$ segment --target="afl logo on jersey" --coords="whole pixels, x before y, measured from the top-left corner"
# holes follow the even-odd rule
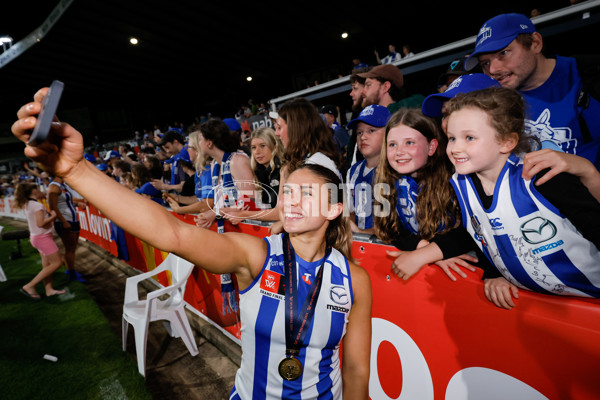
[[[344,286],[331,286],[329,295],[331,300],[335,303],[339,305],[343,305],[348,304],[349,300],[349,297]]]
[[[523,223],[520,228],[521,233],[525,241],[531,244],[538,244],[551,239],[557,234],[557,227],[550,221],[544,218],[538,216]]]

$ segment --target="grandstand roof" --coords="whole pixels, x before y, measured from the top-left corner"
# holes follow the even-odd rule
[[[363,3],[364,9],[358,9],[349,2],[303,2],[267,1],[241,2],[177,0],[106,0],[98,1],[74,0],[41,41],[0,69],[0,122],[7,111],[12,119],[17,106],[28,100],[36,89],[58,79],[65,81],[64,103],[74,106],[113,107],[117,105],[149,107],[174,107],[180,105],[197,108],[199,112],[242,103],[250,98],[263,101],[295,91],[314,77],[324,79],[336,73],[349,74],[354,56],[373,64],[375,48],[384,56],[391,41],[399,47],[408,42],[416,53],[475,35],[483,21],[500,12],[522,12],[528,14],[534,4],[549,11],[568,5],[568,1],[507,1],[496,4],[478,2],[477,17],[471,12],[458,11],[457,3],[445,1],[371,1]],[[41,25],[60,1],[11,2],[11,12],[0,13],[0,34],[9,34],[17,43]],[[140,39],[139,46],[131,46],[127,41],[132,35]],[[349,39],[341,40],[341,32],[349,32]],[[255,79],[250,83],[244,79],[249,75]],[[466,10],[468,3],[464,2],[460,5]]]

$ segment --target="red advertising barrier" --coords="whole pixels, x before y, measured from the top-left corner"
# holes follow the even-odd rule
[[[466,400],[471,399],[600,399],[600,300],[542,295],[521,290],[514,309],[509,311],[497,308],[485,298],[480,273],[466,272],[469,277],[453,282],[436,266],[426,267],[408,281],[403,281],[391,273],[391,259],[385,254],[389,246],[355,240],[352,253],[370,274],[373,290],[373,333],[371,363],[370,395],[372,399]],[[224,314],[219,277],[196,267],[188,282],[185,300],[214,323],[235,337],[240,338],[239,314]],[[92,207],[79,211],[82,218],[82,236],[118,256],[119,250],[115,238],[106,235],[110,222]],[[125,239],[129,264],[143,272],[154,268],[167,255],[123,232]],[[226,224],[226,231],[237,231],[261,237],[268,235],[267,227],[243,223],[236,226]],[[192,216],[175,215],[181,219],[193,224]]]

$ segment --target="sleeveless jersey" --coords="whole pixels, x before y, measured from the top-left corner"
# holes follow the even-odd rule
[[[416,204],[418,192],[418,184],[412,177],[403,175],[396,181],[395,186],[397,194],[396,209],[402,226],[410,232],[414,234],[418,234],[419,227],[416,210]]]
[[[213,162],[211,177],[212,175],[212,187],[215,207],[217,211],[222,207],[230,207],[235,206],[239,194],[230,171],[230,167],[233,156],[239,154],[249,157],[242,150],[234,153],[224,153],[221,164]]]
[[[230,399],[256,400],[261,399],[293,399],[342,398],[342,380],[339,355],[339,347],[346,330],[346,326],[353,301],[351,278],[347,259],[334,248],[325,263],[322,285],[316,305],[312,322],[307,332],[298,358],[304,366],[303,374],[296,381],[286,381],[278,374],[278,364],[286,355],[285,328],[284,259],[282,245],[282,235],[274,235],[264,239],[268,245],[268,253],[262,272],[249,287],[240,292],[241,339],[243,351],[240,369],[237,373]],[[311,263],[306,262],[297,257],[298,289],[298,308],[302,305],[310,284],[315,277],[322,260]]]
[[[376,171],[376,167],[372,169],[365,174],[366,168],[366,160],[354,164],[349,171],[347,180],[348,188],[348,203],[355,215],[355,222],[359,229],[373,228],[373,184]]]
[[[568,219],[535,189],[533,181],[522,179],[522,160],[512,154],[499,176],[495,186],[492,205],[488,210],[484,208],[470,176],[454,174],[452,182],[460,204],[465,227],[476,240],[479,246],[503,276],[510,282],[519,287],[546,294],[569,295],[585,297],[600,297],[600,253],[593,243],[582,236]]]
[[[582,110],[578,105],[578,98],[582,84],[575,59],[557,56],[555,67],[550,77],[539,87],[529,91],[521,91],[527,105],[528,114],[525,123],[527,130],[539,137],[541,141],[551,141],[560,147],[564,152],[578,155],[586,158],[600,168],[600,119],[597,115],[600,111],[600,104],[596,99],[590,98],[590,104],[583,114],[593,137],[592,141],[586,143],[583,139],[578,117]]]
[[[67,221],[72,222],[78,222],[78,215],[73,200],[73,196],[71,192],[69,187],[65,184],[61,184],[53,181],[49,184],[54,185],[60,188],[61,192],[57,199],[57,208]]]

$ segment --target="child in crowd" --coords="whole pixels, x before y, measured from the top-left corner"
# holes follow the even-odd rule
[[[185,223],[155,203],[135,194],[104,175],[82,158],[83,139],[80,133],[66,123],[53,124],[52,145],[45,143],[38,147],[27,146],[24,153],[56,175],[64,177],[65,181],[104,213],[109,219],[149,244],[164,251],[173,253],[215,274],[236,274],[240,292],[242,362],[231,395],[231,399],[268,398],[307,398],[364,399],[368,397],[370,355],[372,298],[369,277],[366,271],[354,263],[349,254],[352,238],[342,204],[334,199],[343,199],[341,182],[336,174],[319,165],[298,166],[287,178],[277,208],[286,233],[263,238],[236,232],[220,234]],[[18,112],[19,120],[13,124],[13,133],[24,142],[28,141],[43,99],[48,89],[43,89],[35,95],[35,102],[21,108]],[[343,369],[340,364],[339,347],[343,347]],[[335,287],[335,304],[329,299]],[[337,187],[337,193],[330,193],[331,187]],[[311,277],[297,280],[298,275]]]
[[[275,131],[271,128],[267,127],[262,127],[253,131],[250,137],[251,165],[261,193],[262,208],[276,208],[280,182],[280,174],[281,162],[283,155],[283,146],[279,138],[275,135]]]
[[[40,191],[37,185],[33,183],[19,183],[16,187],[14,196],[15,204],[17,208],[25,209],[30,235],[31,244],[39,251],[42,262],[42,270],[29,282],[20,289],[20,292],[31,299],[40,300],[41,298],[36,289],[36,285],[43,281],[46,296],[51,296],[59,294],[64,294],[66,290],[56,290],[52,284],[52,275],[62,264],[62,259],[58,247],[54,241],[53,237],[54,231],[53,224],[57,216],[56,211],[48,211],[40,201],[45,198],[44,194]]]
[[[364,158],[359,162],[353,164],[347,174],[346,182],[348,189],[348,205],[351,215],[352,231],[370,234],[374,233],[373,224],[373,187],[377,166],[379,162],[382,145],[385,134],[385,127],[391,115],[387,107],[376,105],[369,105],[362,110],[357,118],[348,123],[348,129],[356,130],[356,138],[357,148]]]
[[[523,161],[521,156],[532,149],[533,138],[524,133],[525,106],[521,95],[512,89],[502,88],[490,88],[457,96],[446,104],[448,119],[448,156],[457,170],[451,179],[461,206],[463,224],[495,267],[484,276],[486,297],[498,307],[509,309],[515,306],[514,298],[518,298],[518,288],[549,294],[600,297],[600,230],[597,223],[600,219],[600,205],[576,176],[564,173],[557,175],[543,184],[535,185],[546,171],[542,171],[532,180],[522,178]],[[403,267],[409,271],[435,258],[435,246],[414,251],[419,254]]]
[[[477,258],[467,254],[474,247],[464,238],[468,235],[460,226],[460,210],[449,181],[452,174],[452,167],[445,154],[446,141],[436,121],[424,115],[421,110],[403,108],[394,113],[386,126],[384,142],[387,157],[380,157],[376,178],[376,187],[381,189],[381,193],[375,193],[377,211],[375,215],[375,233],[382,241],[390,243],[404,252],[389,250],[388,254],[396,258],[392,266],[393,270],[402,278],[405,274],[397,272],[398,266],[407,251],[425,246],[430,242],[437,243],[439,247],[445,250],[459,247],[462,251],[459,256],[445,260],[443,256],[431,261],[441,267],[451,280],[456,280],[453,271],[463,278],[467,276],[458,266],[474,271],[476,269],[468,262],[476,262]],[[389,209],[389,205],[394,205],[395,211]]]

